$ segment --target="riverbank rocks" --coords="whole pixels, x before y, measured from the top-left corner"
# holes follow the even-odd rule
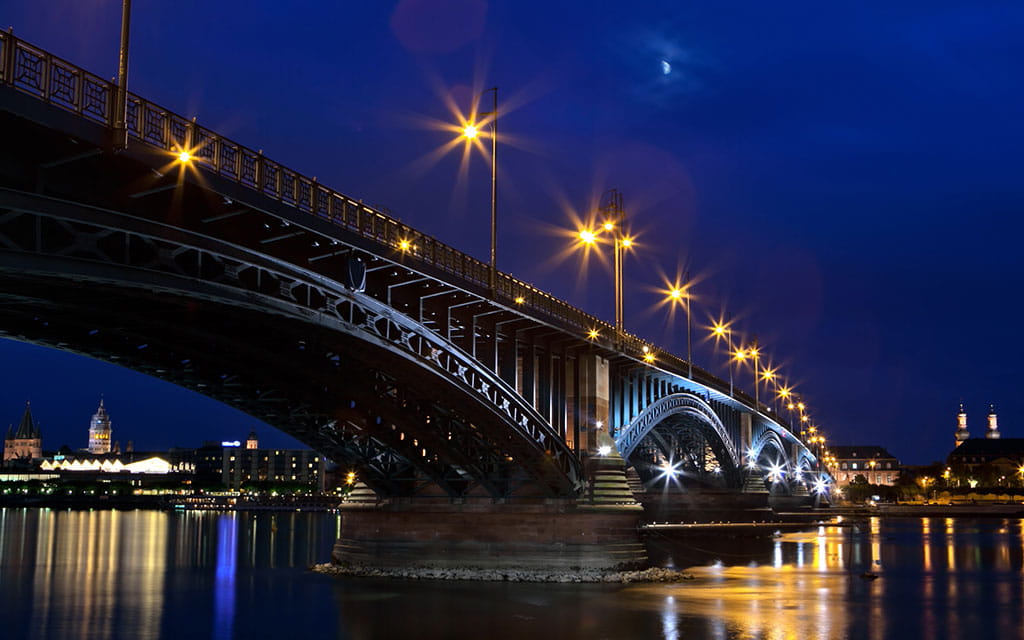
[[[680,582],[694,579],[693,574],[662,568],[650,568],[642,570],[622,571],[578,570],[570,571],[514,570],[463,568],[423,568],[413,567],[405,568],[350,566],[328,563],[314,565],[309,569],[318,573],[340,577],[383,578],[413,580],[450,580],[506,582],[591,583],[657,583]]]

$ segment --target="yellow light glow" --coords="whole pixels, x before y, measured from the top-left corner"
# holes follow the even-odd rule
[[[791,393],[790,389],[787,387],[783,387],[779,389],[778,394],[780,397],[784,399],[789,397]],[[793,409],[792,403],[789,407],[789,409]]]
[[[801,421],[805,422],[809,421],[809,417],[806,415],[801,415]]]
[[[798,409],[802,412],[804,411],[806,407],[805,403],[801,402],[797,404]]]
[[[647,352],[643,357],[644,361],[648,363],[652,363],[655,361],[655,357],[654,353],[650,352]]]
[[[722,337],[725,335],[727,328],[726,326],[720,323],[716,323],[712,328],[712,335],[718,337]]]
[[[351,485],[355,483],[356,478],[356,474],[354,471],[350,471],[346,476],[346,481],[345,479],[346,484]]]
[[[583,243],[588,245],[596,243],[596,235],[593,231],[589,230],[583,230],[579,232],[579,238]]]
[[[766,368],[762,370],[761,379],[765,381],[771,381],[775,376],[775,370]]]
[[[749,356],[753,358],[755,358],[759,355],[759,351],[756,347],[749,349]]]
[[[733,355],[735,359],[740,361],[744,360],[747,356],[747,352],[742,349],[738,349]]]
[[[631,238],[625,237],[627,238],[622,238],[620,242],[620,245],[625,248],[631,248],[633,244],[633,240]]]
[[[469,139],[473,139],[477,137],[479,132],[476,126],[471,124],[467,124],[462,130],[462,134],[465,138]]]
[[[669,291],[669,296],[672,300],[677,301],[683,299],[685,296],[685,291],[681,288],[674,288]]]
[[[604,230],[608,231],[612,231],[614,228],[614,223],[610,222],[605,222],[603,225]]]
[[[515,303],[518,304],[522,304],[525,302],[525,298],[523,296],[519,296],[515,298]]]
[[[597,339],[600,335],[598,330],[596,329],[592,329],[588,331],[588,338],[592,340]]]
[[[177,160],[182,163],[190,163],[192,159],[192,155],[187,151],[183,150],[177,154]]]
[[[404,252],[408,252],[411,248],[411,242],[407,240],[401,240],[399,243],[399,249]]]

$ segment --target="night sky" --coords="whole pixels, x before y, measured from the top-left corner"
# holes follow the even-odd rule
[[[375,2],[136,1],[133,8],[130,89],[392,215],[484,261],[488,257],[490,188],[488,158],[474,151],[463,166],[461,147],[441,153],[454,134],[438,125],[457,120],[451,106],[468,113],[474,94],[499,86],[499,267],[609,321],[612,317],[611,271],[592,256],[587,267],[555,230],[572,228],[606,189],[620,189],[639,246],[627,264],[626,329],[685,355],[685,321],[679,312],[671,324],[656,289],[687,267],[697,280],[693,310],[697,363],[725,375],[724,356],[703,340],[709,318],[730,310],[740,333],[753,334],[808,404],[832,444],[880,444],[911,465],[944,458],[952,447],[957,405],[964,400],[973,436],[982,435],[989,402],[996,404],[1004,437],[1024,437],[1022,306],[1024,263],[1021,251],[1024,153],[1024,6],[1018,2],[871,2],[841,7],[819,2],[485,2],[478,0]],[[268,444],[283,446],[291,440],[245,415],[164,383],[81,357],[0,341],[0,422],[16,423],[28,397],[43,428],[45,448],[86,446],[88,420],[103,393],[119,440],[152,449],[243,437],[255,426]],[[113,0],[3,0],[0,23],[26,40],[108,78],[116,74],[120,2]]]

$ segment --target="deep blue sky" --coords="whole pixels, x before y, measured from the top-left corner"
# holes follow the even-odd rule
[[[424,161],[452,135],[425,123],[452,120],[445,100],[466,106],[475,89],[500,86],[501,108],[499,266],[602,317],[611,319],[610,275],[594,262],[582,280],[580,259],[552,260],[567,244],[549,230],[572,225],[567,206],[582,212],[604,189],[620,188],[641,247],[628,264],[627,328],[679,353],[685,351],[683,324],[671,327],[651,288],[686,262],[699,277],[695,321],[729,308],[741,330],[755,334],[812,407],[813,415],[835,444],[882,444],[908,464],[943,458],[952,445],[957,403],[964,399],[974,435],[982,435],[988,403],[996,403],[1004,437],[1022,437],[1024,342],[1020,335],[1024,266],[1020,247],[1024,201],[1024,87],[1019,70],[1024,54],[1024,6],[1017,2],[857,3],[840,7],[818,2],[494,2],[463,0],[340,3],[136,0],[133,9],[131,89],[350,195],[386,208],[402,220],[484,260],[488,256],[489,165],[476,153],[460,183],[458,153]],[[46,447],[85,445],[87,422],[102,392],[115,422],[115,439],[154,448],[245,436],[255,421],[198,396],[108,365],[6,342],[0,344],[0,420],[15,423],[28,396],[43,427]],[[104,76],[115,75],[120,5],[116,0],[5,0],[0,21],[17,35]],[[723,359],[702,346],[696,360],[718,371]]]

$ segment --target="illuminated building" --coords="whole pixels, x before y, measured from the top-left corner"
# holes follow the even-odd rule
[[[222,443],[220,472],[222,482],[228,489],[241,489],[244,485],[264,482],[275,483],[305,484],[322,491],[326,467],[326,458],[315,451],[306,449],[255,449],[241,448],[237,442]]]
[[[252,430],[249,435],[245,443],[245,449],[258,449],[258,441],[256,431]]]
[[[124,462],[119,458],[104,457],[100,458],[66,458],[59,460],[46,460],[40,466],[41,471],[55,471],[115,473],[136,473],[165,475],[172,473],[188,473],[192,471],[191,465],[187,463],[174,464],[159,456],[153,456],[135,461]]]
[[[834,467],[836,480],[842,484],[851,484],[858,475],[864,476],[869,484],[891,486],[896,484],[900,475],[900,465],[899,460],[882,447],[873,446],[832,446],[831,451],[836,460]]]
[[[33,419],[30,408],[30,403],[26,401],[26,407],[16,432],[9,428],[4,444],[3,461],[6,463],[10,461],[31,461],[42,457],[42,444],[41,433],[38,426]]]
[[[90,454],[99,455],[110,453],[111,449],[111,440],[112,430],[110,418],[104,407],[103,399],[101,398],[98,409],[91,419],[89,431],[89,441],[88,450]]]

